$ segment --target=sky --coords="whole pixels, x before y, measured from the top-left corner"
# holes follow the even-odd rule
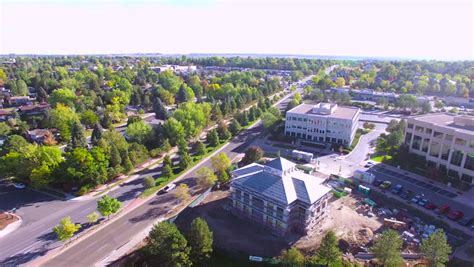
[[[148,53],[182,54],[195,53],[244,53],[343,56],[456,60],[474,60],[474,1],[470,0],[242,0],[178,0],[123,0],[119,1],[105,0],[0,0],[0,54],[93,54]]]

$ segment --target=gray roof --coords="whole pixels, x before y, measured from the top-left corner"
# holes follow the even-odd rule
[[[437,113],[433,114],[428,114],[417,116],[409,117],[415,121],[426,122],[435,125],[455,130],[455,131],[465,133],[470,135],[474,134],[474,127],[467,125],[460,125],[455,123],[455,117],[465,117],[470,120],[474,119],[474,117],[470,116],[466,116],[444,113]]]
[[[310,175],[304,173],[294,168],[295,164],[283,158],[278,158],[271,161],[265,166],[255,163],[233,171],[234,178],[232,184],[249,190],[261,195],[264,198],[270,199],[287,205],[292,203],[297,200],[310,205],[318,200],[331,190],[326,186],[322,185],[323,179]],[[273,170],[281,171],[280,175]]]
[[[329,114],[317,114],[312,112],[313,109],[315,105],[303,103],[295,107],[287,112],[287,113],[291,113],[302,114],[311,115],[321,117],[339,118],[342,119],[352,119],[357,113],[359,109],[360,108],[354,107],[342,106],[338,106],[333,113]]]

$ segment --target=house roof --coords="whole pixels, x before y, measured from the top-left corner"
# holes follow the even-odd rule
[[[287,205],[292,203],[297,200],[310,205],[318,200],[330,191],[328,187],[322,184],[324,179],[303,173],[294,167],[295,163],[282,158],[277,158],[264,165],[255,163],[236,170],[232,173],[235,177],[232,181],[232,183],[255,192],[265,197]],[[280,175],[270,169],[275,169],[281,171]]]
[[[49,106],[51,105],[44,103],[46,104],[38,104],[34,105],[22,106],[19,108],[21,112],[22,111],[30,111],[36,109],[43,109],[51,107]]]

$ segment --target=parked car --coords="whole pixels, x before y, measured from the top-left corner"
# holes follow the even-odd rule
[[[382,189],[387,189],[391,187],[391,182],[387,180],[385,180],[379,187]]]
[[[421,196],[419,195],[414,196],[411,200],[411,202],[415,204],[419,202],[421,198]]]
[[[448,205],[444,205],[439,207],[435,210],[436,213],[441,214],[445,214],[449,212],[450,208]]]
[[[401,194],[399,193],[403,190],[403,186],[399,184],[396,185],[392,188],[391,193],[396,194]]]
[[[459,211],[453,211],[449,213],[447,217],[452,220],[458,220],[463,218],[464,216],[463,212]]]
[[[364,167],[366,168],[370,168],[374,166],[375,165],[371,162],[367,162]]]
[[[407,190],[403,191],[400,195],[401,198],[404,199],[409,199],[412,193],[410,190]]]
[[[457,222],[461,225],[466,226],[471,226],[469,225],[474,224],[474,218],[468,218],[466,217],[461,219]]]
[[[428,202],[428,200],[424,198],[422,198],[422,200],[421,198],[417,204],[424,207]]]
[[[172,183],[171,183],[167,185],[163,188],[163,191],[168,192],[169,192],[176,187],[176,184]]]
[[[437,208],[437,207],[434,203],[430,202],[429,202],[427,203],[426,203],[424,207],[429,210],[433,210]]]
[[[377,187],[379,187],[383,182],[383,180],[377,179],[372,183],[372,184]]]
[[[13,186],[18,189],[22,189],[26,188],[25,184],[21,183],[13,183]]]

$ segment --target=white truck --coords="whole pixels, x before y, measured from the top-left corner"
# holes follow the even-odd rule
[[[292,158],[296,159],[297,160],[301,160],[310,163],[312,162],[314,155],[311,153],[297,150],[293,150],[292,153]]]
[[[372,184],[372,183],[375,179],[375,175],[369,172],[364,171],[360,170],[356,170],[353,175],[354,179],[367,184]]]

